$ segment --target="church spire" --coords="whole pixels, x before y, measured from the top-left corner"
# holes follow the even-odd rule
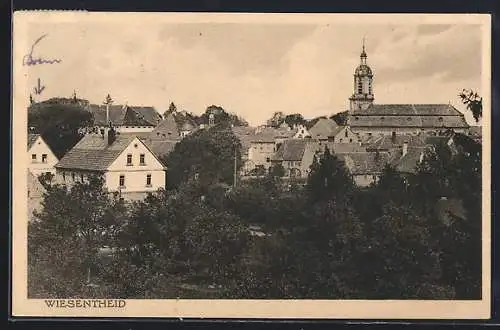
[[[361,64],[365,64],[366,66],[367,53],[366,55],[365,44],[365,37],[363,37],[362,44],[362,51],[360,56],[361,60]]]

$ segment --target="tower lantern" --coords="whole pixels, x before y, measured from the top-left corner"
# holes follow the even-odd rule
[[[350,111],[361,110],[365,110],[373,103],[374,97],[372,85],[373,81],[373,73],[371,69],[367,63],[367,55],[365,47],[365,38],[363,38],[362,51],[360,55],[360,63],[355,70],[354,77],[354,84],[353,88],[354,90],[352,96],[349,98],[350,102]]]

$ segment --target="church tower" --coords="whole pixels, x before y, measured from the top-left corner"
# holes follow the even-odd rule
[[[374,98],[373,89],[372,82],[373,84],[373,74],[371,68],[367,64],[367,55],[365,49],[365,43],[363,38],[363,44],[362,51],[360,57],[360,63],[356,69],[354,75],[354,90],[353,95],[349,98],[350,102],[350,111],[359,110],[364,110],[368,108],[373,102]]]

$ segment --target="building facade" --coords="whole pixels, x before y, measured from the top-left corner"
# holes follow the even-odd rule
[[[111,130],[104,135],[92,134],[87,135],[56,164],[56,182],[70,186],[78,182],[86,182],[92,174],[103,177],[105,188],[111,193],[117,193],[123,198],[129,200],[143,199],[150,192],[154,192],[166,186],[166,175],[165,168],[158,158],[142,140],[133,134],[125,134],[117,135]]]
[[[44,140],[39,134],[28,134],[28,155],[29,159],[28,168],[31,173],[36,177],[40,176],[38,175],[49,173],[54,175],[56,171],[54,166],[57,164],[58,160],[57,158],[48,145]]]

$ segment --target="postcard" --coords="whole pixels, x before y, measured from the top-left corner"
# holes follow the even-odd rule
[[[491,16],[484,14],[300,14],[86,12],[82,11],[18,11],[13,14],[12,199],[12,312],[14,317],[130,317],[264,319],[485,319],[490,317],[491,282],[491,159]]]

